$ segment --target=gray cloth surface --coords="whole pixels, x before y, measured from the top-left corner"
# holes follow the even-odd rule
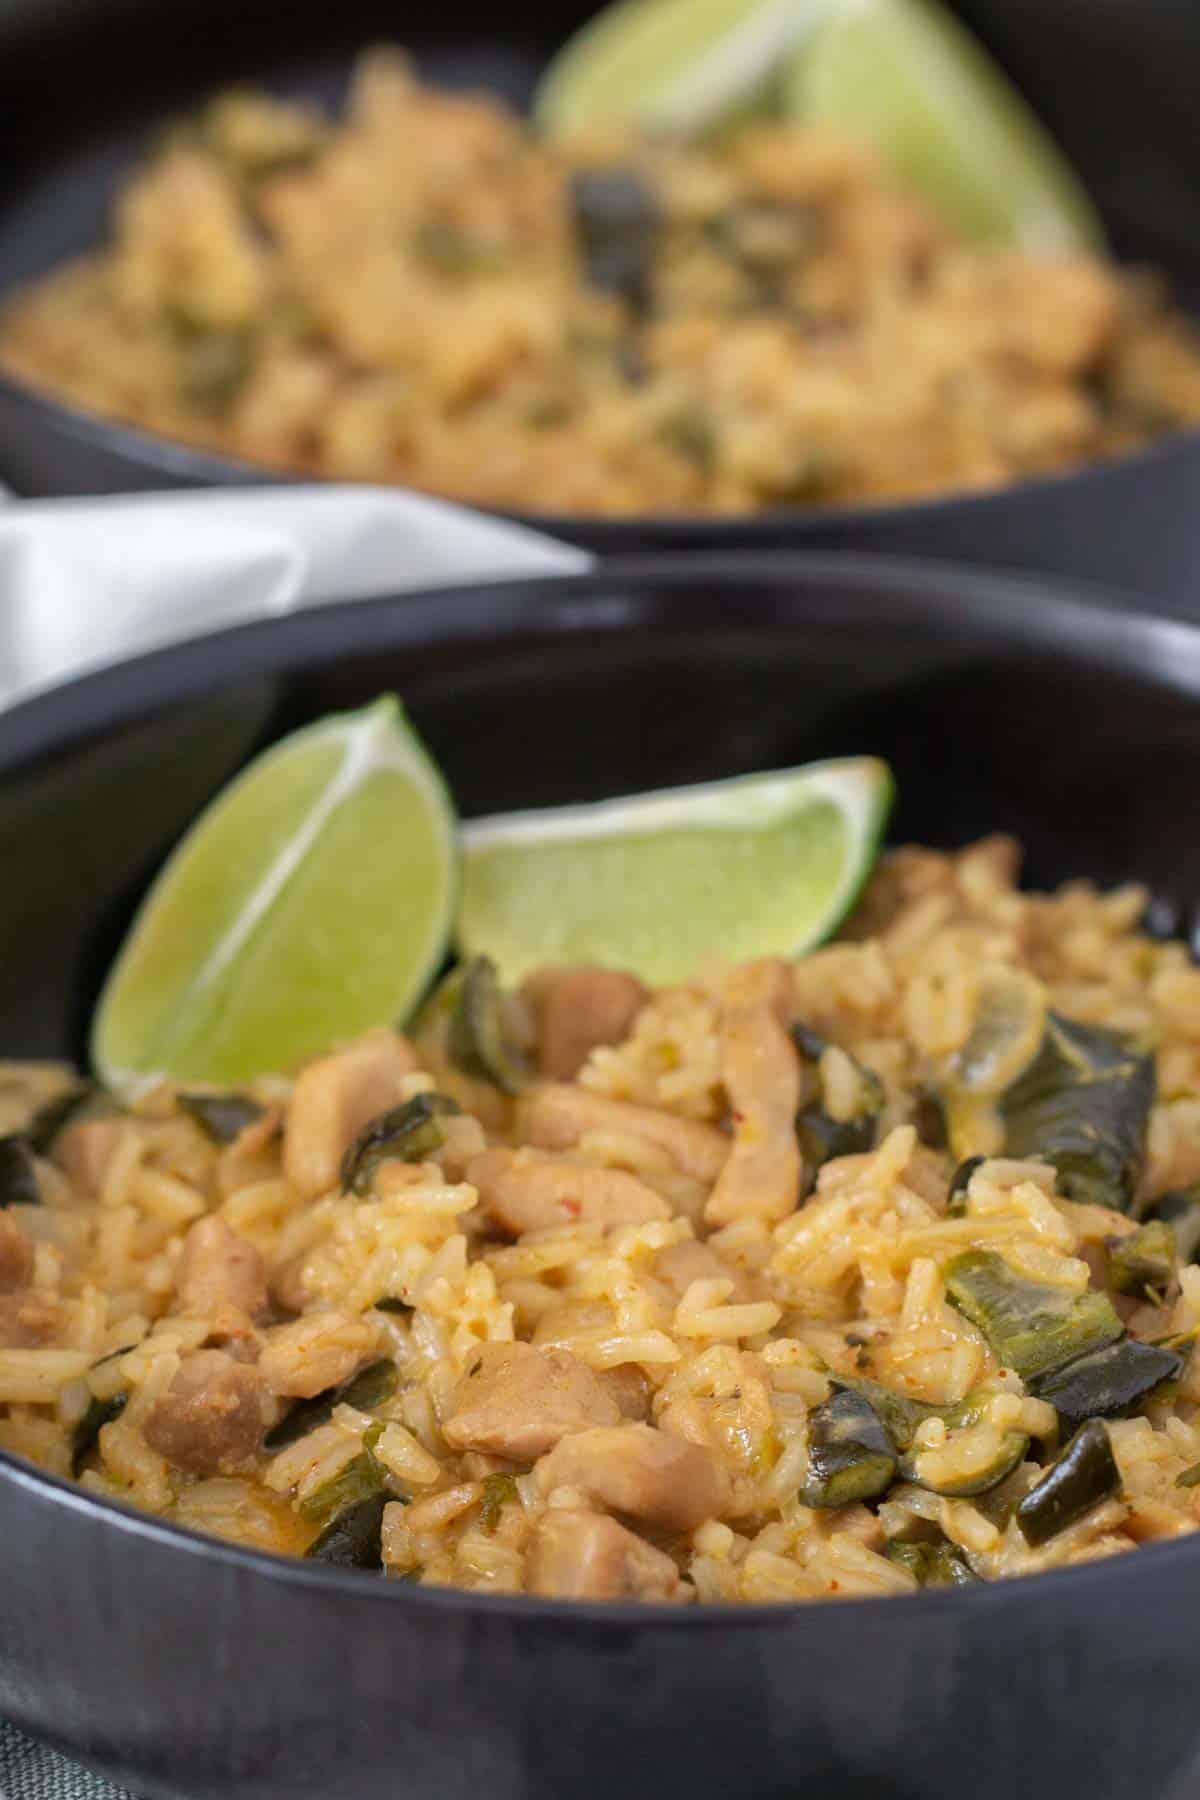
[[[97,1777],[49,1749],[32,1742],[6,1722],[0,1720],[0,1800],[134,1800],[128,1793]]]

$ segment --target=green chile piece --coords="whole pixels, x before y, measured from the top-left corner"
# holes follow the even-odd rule
[[[1040,1547],[1120,1490],[1120,1476],[1105,1423],[1093,1418],[1078,1431],[1052,1466],[1015,1509],[1020,1531],[1032,1547]]]
[[[1076,1294],[1019,1276],[998,1253],[975,1248],[953,1258],[943,1270],[947,1298],[982,1332],[1001,1364],[1014,1370],[1028,1383],[1121,1337],[1124,1327],[1106,1295],[1091,1291]]]
[[[999,1101],[1008,1157],[1042,1159],[1056,1167],[1059,1190],[1071,1200],[1129,1211],[1144,1158],[1146,1134],[1156,1091],[1154,1058],[1119,1035],[1095,1026],[1081,1025],[1050,1012],[1039,1054]]]
[[[341,1164],[340,1177],[343,1191],[362,1197],[368,1193],[380,1165],[390,1159],[412,1162],[422,1161],[443,1145],[445,1136],[439,1119],[461,1112],[458,1103],[448,1096],[434,1092],[425,1092],[369,1121],[346,1151]]]
[[[1176,1349],[1164,1344],[1151,1344],[1127,1337],[1080,1357],[1032,1382],[1032,1392],[1056,1407],[1064,1434],[1068,1434],[1090,1418],[1115,1416],[1130,1409],[1166,1381],[1176,1380],[1183,1372],[1185,1358]]]
[[[809,1417],[809,1476],[801,1495],[804,1504],[813,1508],[832,1509],[880,1496],[894,1479],[897,1468],[896,1449],[887,1431],[869,1402],[853,1389],[839,1386]]]

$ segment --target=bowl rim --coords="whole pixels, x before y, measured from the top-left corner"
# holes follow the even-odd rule
[[[133,723],[182,698],[193,698],[217,681],[298,667],[324,654],[356,654],[383,640],[399,647],[433,633],[446,641],[525,626],[540,636],[572,635],[586,628],[608,633],[629,624],[621,590],[648,591],[682,614],[696,585],[732,599],[759,591],[784,595],[807,591],[832,603],[887,588],[886,608],[933,632],[954,615],[965,615],[981,640],[1058,654],[1080,664],[1128,669],[1168,688],[1200,695],[1200,620],[1176,598],[1142,595],[1082,578],[985,567],[949,560],[822,548],[742,546],[711,552],[697,547],[600,559],[591,569],[465,581],[312,606],[199,631],[179,640],[86,667],[62,681],[40,685],[0,710],[0,778],[29,759],[67,749],[81,736]],[[710,628],[729,629],[729,616]]]
[[[776,538],[795,532],[799,548],[806,533],[823,529],[871,530],[910,520],[933,525],[950,513],[985,516],[1001,505],[1045,498],[1049,504],[1066,489],[1120,480],[1123,473],[1170,467],[1200,447],[1200,425],[1177,429],[1135,450],[979,489],[959,488],[924,496],[836,506],[775,507],[728,516],[697,512],[619,514],[554,512],[478,503],[444,491],[379,480],[363,481],[314,471],[290,470],[211,450],[79,405],[0,365],[0,402],[18,406],[49,430],[93,452],[120,457],[131,473],[155,473],[196,486],[323,484],[384,487],[468,507],[486,517],[499,517],[571,542],[587,538],[598,546],[652,538],[667,548],[723,546],[757,536]],[[50,488],[38,498],[59,497]],[[4,289],[0,303],[13,296]]]
[[[80,738],[118,729],[228,680],[304,665],[328,650],[355,653],[388,621],[414,644],[433,631],[448,641],[458,635],[446,613],[467,613],[467,635],[489,618],[511,632],[527,626],[567,633],[629,629],[612,602],[614,589],[647,584],[683,601],[696,582],[740,592],[826,592],[832,599],[891,583],[888,603],[934,636],[949,607],[965,608],[985,641],[1064,652],[1075,662],[1127,667],[1159,687],[1180,689],[1200,702],[1200,625],[1161,608],[1130,610],[1132,597],[1078,581],[880,555],[745,551],[620,559],[591,571],[467,583],[347,603],[334,602],[265,620],[221,628],[107,665],[31,695],[0,714],[0,779],[31,758],[70,751]],[[12,1451],[0,1450],[0,1483],[71,1517],[169,1552],[214,1560],[258,1579],[352,1599],[484,1618],[531,1626],[538,1621],[618,1631],[786,1628],[825,1611],[812,1600],[679,1607],[662,1603],[582,1601],[427,1587],[232,1543],[142,1511],[45,1470]],[[1148,1555],[1161,1567],[1200,1568],[1199,1533],[1137,1548],[1135,1553],[957,1589],[928,1589],[905,1595],[846,1596],[864,1629],[883,1628],[899,1603],[907,1617],[1025,1603],[1030,1580],[1051,1592],[1083,1592],[1137,1579]],[[348,643],[347,614],[361,627]]]

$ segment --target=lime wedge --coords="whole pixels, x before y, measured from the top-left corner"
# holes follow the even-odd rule
[[[830,0],[617,0],[577,33],[551,63],[538,90],[534,110],[538,125],[551,136],[563,136],[598,123],[627,120],[688,133],[701,132],[752,100],[821,17]]]
[[[824,121],[871,143],[892,172],[970,240],[1010,243],[1032,251],[1058,251],[1101,246],[1103,231],[1084,189],[1044,128],[974,38],[937,0],[839,0],[811,42],[796,55],[781,85],[785,110],[804,121]]]
[[[505,982],[515,982],[536,965],[590,962],[632,970],[653,986],[685,979],[714,957],[733,961],[765,954],[801,954],[832,933],[853,903],[873,862],[890,804],[893,780],[884,762],[860,757],[566,809],[500,816],[470,823],[463,830],[464,879],[457,934],[462,952],[492,956]]]
[[[204,812],[171,856],[144,901],[103,993],[93,1033],[92,1057],[99,1076],[118,1092],[129,1092],[162,1077],[224,1084],[291,1067],[337,1041],[404,1016],[419,998],[445,953],[457,898],[458,864],[455,812],[438,771],[390,695],[359,712],[332,716],[285,739],[253,762]]]

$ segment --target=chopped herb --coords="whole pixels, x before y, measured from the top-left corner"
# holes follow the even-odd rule
[[[705,472],[710,472],[715,463],[718,445],[716,427],[710,414],[697,404],[679,408],[660,423],[658,434],[663,443],[683,459],[692,463]]]
[[[407,1316],[414,1312],[415,1308],[413,1304],[397,1296],[389,1296],[385,1295],[373,1302],[375,1310],[400,1316]]]
[[[77,1479],[88,1457],[96,1447],[102,1429],[121,1415],[128,1401],[128,1392],[120,1392],[106,1399],[92,1398],[87,1409],[77,1424],[72,1435],[71,1458],[71,1473]]]
[[[500,272],[509,266],[512,256],[505,245],[481,239],[448,222],[431,220],[422,224],[415,234],[414,247],[422,258],[441,273],[454,276],[469,276]]]
[[[340,1567],[376,1570],[382,1568],[382,1523],[384,1510],[394,1497],[384,1490],[368,1495],[331,1520],[306,1552],[308,1558]]]
[[[1089,1421],[1077,1432],[1055,1463],[1016,1508],[1017,1522],[1028,1543],[1035,1548],[1049,1541],[1120,1489],[1120,1476],[1106,1425],[1099,1419]]]
[[[263,1442],[265,1450],[275,1451],[290,1445],[327,1422],[338,1404],[347,1404],[360,1411],[369,1412],[385,1402],[394,1392],[398,1382],[397,1366],[389,1359],[379,1359],[365,1367],[345,1383],[298,1403],[266,1433]]]
[[[1176,1479],[1175,1484],[1177,1488],[1189,1488],[1200,1485],[1200,1461],[1182,1472]]]
[[[480,1521],[485,1531],[491,1533],[496,1530],[504,1506],[518,1499],[518,1489],[514,1475],[507,1473],[496,1473],[485,1478],[482,1485],[482,1496],[480,1506]]]
[[[227,414],[250,376],[254,361],[254,342],[250,331],[244,328],[219,328],[197,320],[177,308],[168,314],[167,321],[178,343],[180,359],[179,397],[194,410],[216,417]]]
[[[427,1092],[418,1094],[407,1102],[380,1115],[368,1122],[347,1150],[341,1164],[340,1177],[343,1190],[361,1197],[368,1193],[380,1165],[387,1160],[421,1162],[442,1146],[446,1138],[439,1118],[461,1112],[457,1102],[441,1093]]]
[[[249,1096],[236,1093],[210,1094],[199,1092],[179,1092],[176,1097],[177,1104],[200,1128],[213,1143],[222,1146],[230,1145],[249,1127],[262,1117],[264,1109]]]

